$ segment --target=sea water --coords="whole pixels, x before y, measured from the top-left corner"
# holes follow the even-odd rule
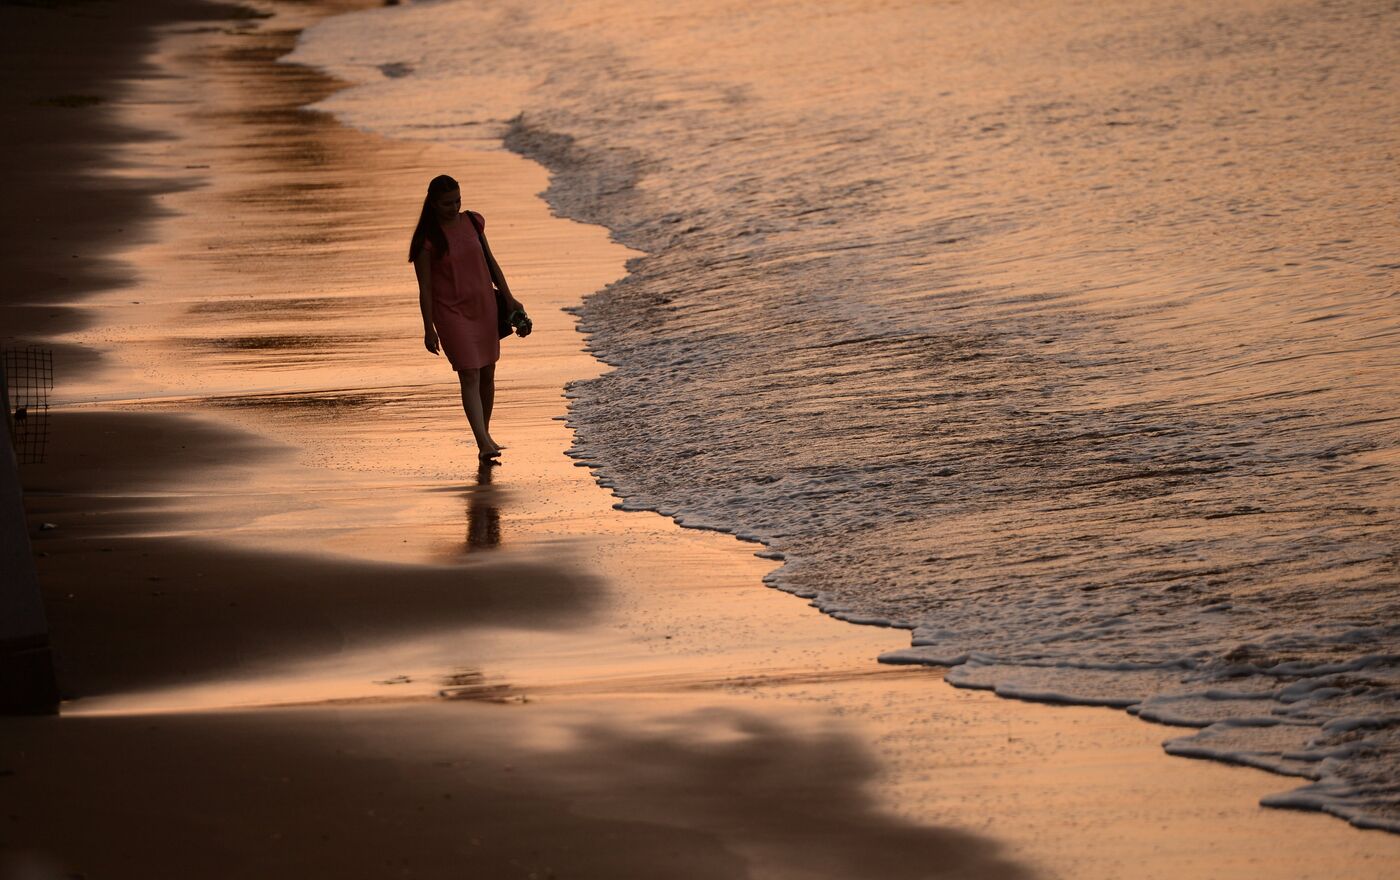
[[[912,646],[883,660],[951,666],[949,681],[1020,698],[1122,706],[1150,720],[1197,729],[1167,743],[1170,752],[1242,762],[1302,778],[1302,786],[1266,802],[1327,810],[1362,825],[1400,830],[1400,6],[1387,2],[1009,0],[1000,3],[684,0],[477,0],[410,4],[330,18],[304,34],[291,60],[319,66],[355,85],[318,105],[350,124],[400,138],[502,144],[551,168],[550,203],[560,214],[603,225],[644,256],[578,310],[593,351],[615,370],[571,388],[577,454],[632,508],[757,540],[783,565],[770,580],[842,619],[910,628]]]

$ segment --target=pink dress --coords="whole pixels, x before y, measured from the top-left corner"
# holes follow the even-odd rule
[[[439,255],[430,240],[425,242],[431,270],[432,320],[444,352],[455,370],[479,368],[495,363],[499,358],[497,311],[494,288],[474,221],[484,229],[484,217],[464,211],[457,222],[443,228],[448,244],[448,253]]]

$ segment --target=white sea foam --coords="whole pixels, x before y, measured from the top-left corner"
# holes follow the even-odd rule
[[[294,56],[358,84],[322,103],[349,123],[403,138],[501,140],[555,172],[547,197],[558,212],[603,224],[646,256],[578,311],[593,352],[616,370],[570,388],[578,458],[623,499],[620,505],[760,541],[786,564],[767,580],[848,621],[912,627],[912,646],[883,660],[954,666],[949,681],[1028,699],[1124,706],[1147,719],[1202,729],[1167,744],[1172,753],[1236,761],[1311,780],[1266,804],[1326,810],[1362,825],[1400,830],[1400,498],[1400,257],[1400,192],[1393,166],[1400,149],[1400,11],[1374,2],[1029,4],[791,3],[485,0],[400,6],[330,19],[307,33]]]

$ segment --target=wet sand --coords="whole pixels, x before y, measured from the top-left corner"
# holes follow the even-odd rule
[[[491,876],[1024,877],[1387,876],[1400,854],[1400,840],[1315,815],[1262,810],[1256,799],[1288,782],[1256,771],[1167,758],[1157,744],[1174,733],[1106,710],[1033,706],[945,687],[934,670],[878,666],[877,654],[907,645],[906,633],[840,624],[761,584],[772,565],[729,537],[679,529],[656,515],[626,514],[569,457],[562,385],[599,371],[562,309],[621,274],[627,254],[600,230],[552,218],[535,196],[548,182],[539,167],[500,151],[385,142],[299,108],[336,87],[312,71],[276,64],[300,24],[330,5],[283,4],[280,18],[188,23],[167,29],[148,67],[117,51],[101,62],[141,75],[103,103],[48,122],[45,137],[86,147],[26,154],[38,182],[69,179],[128,197],[88,204],[92,221],[53,236],[16,215],[6,232],[14,252],[34,253],[28,287],[45,292],[46,323],[5,325],[57,337],[60,400],[48,464],[24,468],[33,535],[69,701],[61,717],[0,722],[0,843],[7,855],[93,876]],[[502,467],[478,471],[447,366],[421,350],[412,278],[402,253],[424,180],[444,170],[457,176],[537,329],[531,339],[505,341],[494,433],[509,447]],[[143,46],[107,6],[1,11],[2,15],[75,16],[114,46]],[[78,241],[85,270],[52,287],[41,275]],[[42,96],[78,88],[58,78],[32,86]]]

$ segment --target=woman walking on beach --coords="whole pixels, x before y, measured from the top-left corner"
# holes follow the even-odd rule
[[[498,458],[501,449],[490,436],[489,426],[494,399],[494,373],[499,354],[497,288],[503,295],[508,314],[525,309],[511,294],[505,278],[484,237],[484,219],[479,213],[462,212],[459,183],[445,174],[431,180],[408,254],[417,275],[426,349],[436,355],[440,347],[459,376],[462,403],[482,460]]]

